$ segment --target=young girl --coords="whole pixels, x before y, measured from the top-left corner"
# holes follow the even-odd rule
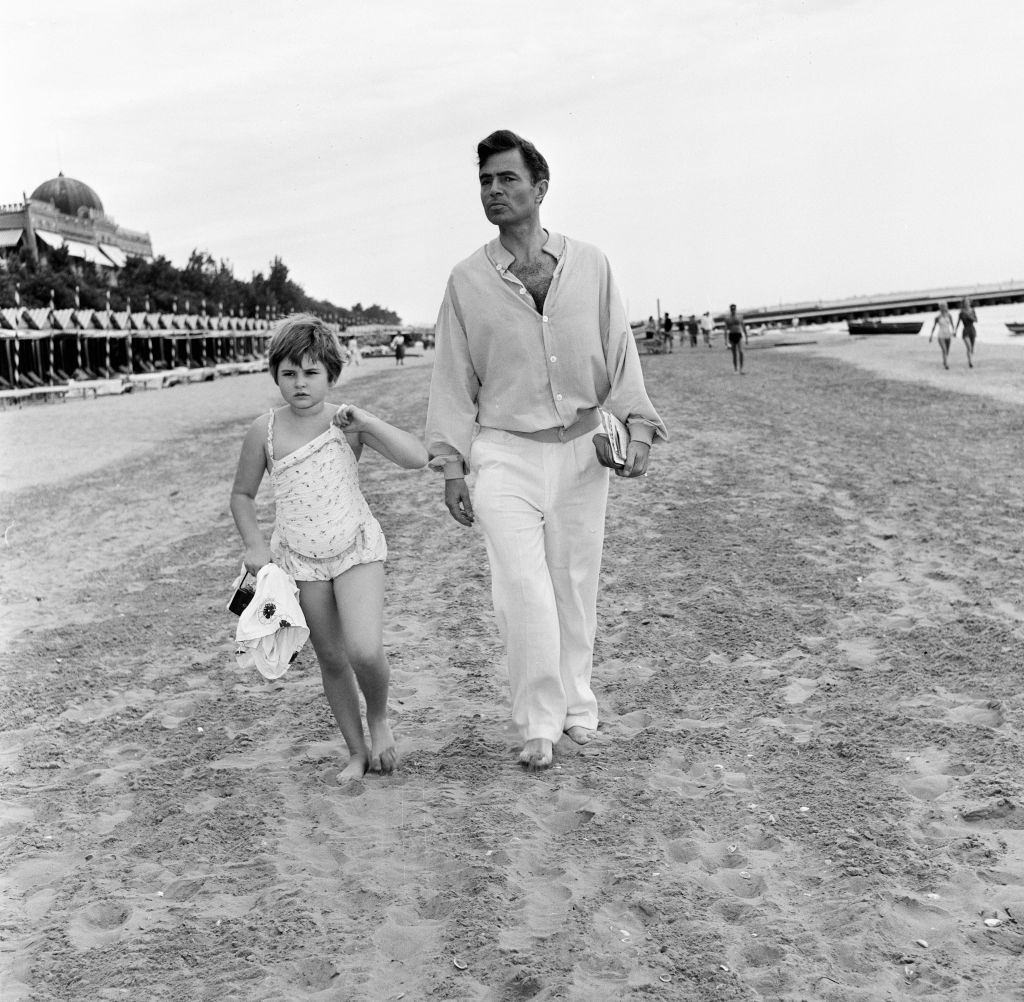
[[[269,367],[286,405],[255,419],[244,440],[229,504],[245,547],[244,564],[252,573],[272,561],[296,579],[302,609],[321,670],[324,692],[351,755],[338,781],[362,777],[368,769],[390,774],[398,759],[387,717],[389,669],[383,647],[384,562],[388,552],[383,534],[358,487],[357,461],[365,444],[404,469],[419,469],[427,463],[426,449],[417,438],[354,406],[325,403],[326,394],[335,384],[343,367],[340,347],[332,331],[312,315],[295,314],[280,323],[269,347]],[[255,497],[266,470],[275,495],[276,521],[269,547],[257,523]],[[365,698],[369,745],[364,734],[358,692]]]

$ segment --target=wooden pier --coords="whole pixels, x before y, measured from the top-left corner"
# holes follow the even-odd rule
[[[957,286],[931,290],[874,295],[840,300],[780,304],[776,306],[744,308],[740,310],[748,326],[755,328],[767,326],[796,326],[849,320],[878,318],[915,313],[936,311],[939,302],[946,302],[952,310],[957,308],[964,297],[969,297],[975,308],[1010,303],[1024,302],[1024,282],[1010,282],[988,285]],[[714,318],[719,325],[724,321],[726,314],[722,313]]]

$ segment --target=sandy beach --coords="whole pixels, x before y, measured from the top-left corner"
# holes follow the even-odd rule
[[[599,740],[583,748],[561,742],[551,771],[529,775],[518,766],[482,539],[447,516],[435,474],[402,472],[369,453],[360,476],[390,543],[385,638],[392,668],[391,708],[403,762],[397,773],[340,788],[332,780],[343,757],[310,648],[276,683],[237,668],[227,597],[240,549],[226,503],[241,437],[251,418],[278,399],[269,375],[241,376],[194,386],[1,412],[0,597],[4,606],[0,751],[0,999],[21,1000],[380,1000],[799,1002],[1024,999],[1024,700],[1018,683],[1024,656],[1024,350],[979,344],[976,369],[967,370],[957,342],[948,373],[927,339],[820,336],[810,331],[752,341],[746,376],[736,376],[721,345],[643,358],[649,390],[673,434],[642,481],[612,483],[594,675],[603,717]],[[344,378],[333,394],[421,432],[432,357],[397,370],[389,360]]]

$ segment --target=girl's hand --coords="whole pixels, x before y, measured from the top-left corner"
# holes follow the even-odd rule
[[[269,549],[264,543],[257,547],[247,548],[243,557],[243,563],[246,569],[255,576],[261,568],[267,564],[272,563],[271,555]]]
[[[367,412],[352,405],[340,405],[331,422],[347,433],[357,433],[366,429],[368,423],[372,416]]]

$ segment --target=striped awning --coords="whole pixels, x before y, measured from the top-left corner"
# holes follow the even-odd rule
[[[116,246],[106,243],[100,242],[100,249],[115,267],[122,268],[127,262],[127,256],[125,252]]]
[[[63,242],[63,238],[58,234],[36,229],[35,234],[36,238],[52,248],[59,248]]]
[[[98,247],[92,244],[66,239],[64,242],[70,255],[101,266],[109,267],[110,263],[106,257],[101,253]]]
[[[8,247],[15,246],[22,237],[23,231],[20,229],[10,229],[0,230],[0,247]]]

